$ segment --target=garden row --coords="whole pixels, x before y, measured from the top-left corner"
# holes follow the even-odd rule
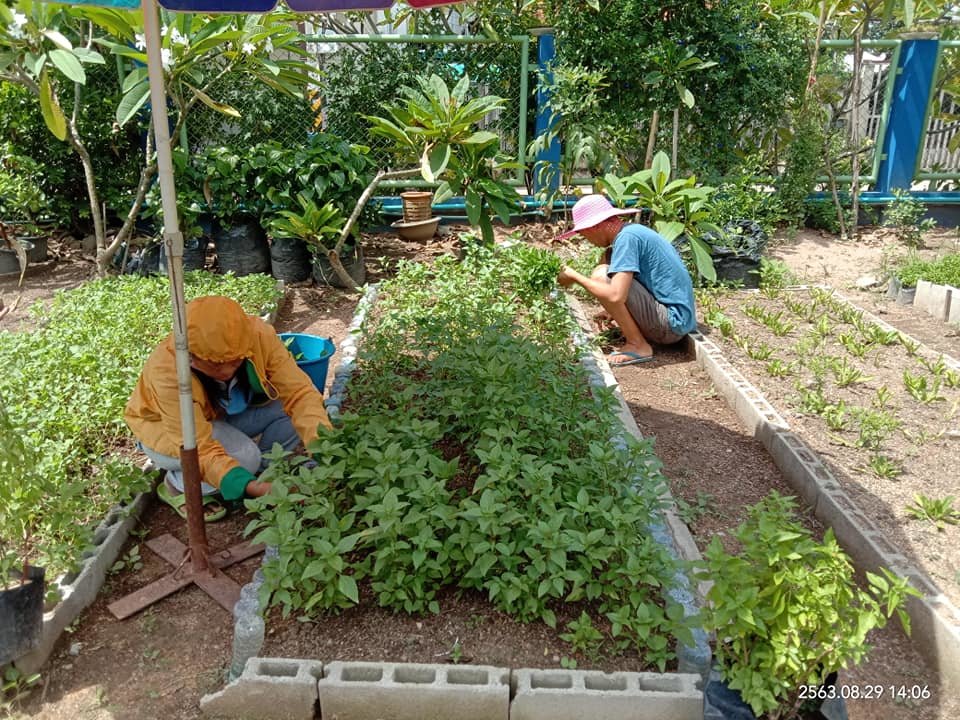
[[[879,324],[826,289],[785,290],[772,288],[748,296],[725,292],[701,293],[700,301],[704,323],[713,328],[715,341],[776,408],[789,408],[788,419],[826,461],[844,488],[895,545],[910,553],[914,561],[955,604],[960,600],[960,578],[957,574],[960,510],[955,506],[956,478],[953,470],[960,462],[960,447],[956,439],[957,412],[960,405],[960,365],[948,358],[923,352],[918,344],[895,330]]]

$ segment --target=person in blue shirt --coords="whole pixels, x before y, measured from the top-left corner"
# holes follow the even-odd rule
[[[598,300],[620,329],[625,339],[624,346],[609,356],[607,361],[614,367],[649,362],[653,356],[651,342],[663,345],[675,343],[696,328],[695,304],[691,278],[679,254],[670,242],[653,230],[643,225],[626,223],[619,217],[637,211],[617,209],[602,195],[592,194],[579,199],[573,208],[574,229],[557,236],[559,240],[579,233],[594,246],[606,249],[610,264],[600,264],[588,277],[566,266],[559,272],[558,283],[564,287],[579,284]]]

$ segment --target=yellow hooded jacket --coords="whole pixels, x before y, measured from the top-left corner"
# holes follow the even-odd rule
[[[323,396],[299,367],[272,327],[258,318],[246,314],[238,303],[227,297],[210,296],[195,299],[187,305],[187,335],[191,354],[211,362],[228,362],[242,357],[250,361],[264,393],[272,400],[279,398],[304,444],[316,438],[319,424],[332,430],[323,402]],[[161,454],[179,458],[182,439],[174,341],[172,332],[150,355],[125,409],[125,420],[134,434],[144,445]],[[192,388],[197,447],[202,478],[207,483],[219,488],[226,499],[242,498],[246,482],[253,478],[212,437],[212,421],[223,415],[223,411],[212,404],[199,379],[192,375]]]

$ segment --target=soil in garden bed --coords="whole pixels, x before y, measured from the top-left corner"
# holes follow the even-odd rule
[[[776,298],[741,292],[719,298],[722,311],[733,323],[733,333],[741,339],[740,345],[720,332],[711,331],[709,337],[721,347],[726,357],[748,378],[820,456],[861,509],[908,558],[921,568],[954,603],[960,605],[960,526],[945,523],[939,530],[932,522],[910,518],[906,511],[919,493],[934,499],[956,495],[960,462],[960,416],[960,387],[948,387],[944,382],[935,393],[936,376],[930,369],[936,358],[911,355],[902,344],[867,344],[860,332],[823,308],[817,308],[815,323],[795,315],[789,308],[809,307],[817,292],[788,291]],[[924,403],[907,393],[905,375],[928,382],[927,396],[941,398]],[[820,329],[831,329],[819,349],[797,349],[823,318],[830,318]],[[767,325],[744,312],[749,309],[781,318],[779,332],[789,323],[795,329],[779,337]],[[771,368],[795,364],[789,376],[773,376]],[[752,359],[747,353],[761,350],[772,353],[768,359]],[[869,347],[862,359],[851,353],[850,348],[858,352]],[[830,405],[821,411],[812,405],[823,401]],[[845,386],[846,379],[857,376],[857,380]],[[849,348],[838,341],[847,337]]]

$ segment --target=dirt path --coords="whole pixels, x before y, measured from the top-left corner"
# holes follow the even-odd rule
[[[27,716],[52,720],[161,718],[179,720],[198,717],[199,697],[222,687],[230,657],[232,618],[195,588],[182,591],[135,618],[118,623],[105,610],[107,602],[140,587],[169,569],[146,549],[143,568],[137,572],[123,571],[111,577],[95,604],[83,614],[72,632],[64,634],[43,675],[43,683],[23,709]],[[665,352],[652,364],[616,370],[620,386],[643,434],[654,437],[675,497],[685,502],[695,536],[701,547],[715,534],[729,533],[743,517],[743,509],[773,489],[790,492],[763,446],[745,434],[735,416],[697,365],[683,354]],[[841,682],[851,685],[882,684],[930,684],[936,695],[918,704],[850,703],[850,720],[956,720],[960,715],[956,698],[944,698],[922,660],[895,629],[873,634],[875,648],[866,664],[843,675]],[[814,234],[802,233],[774,248],[774,253],[810,282],[827,282],[848,289],[860,274],[882,264],[884,241],[839,247]],[[292,288],[278,320],[278,329],[331,336],[339,346],[352,315],[355,299],[333,290]],[[169,508],[157,504],[149,510],[127,548],[168,531],[185,541],[185,528]],[[371,280],[385,276],[397,257],[425,257],[450,248],[417,248],[390,239],[367,257],[385,256],[385,261],[371,261]],[[211,528],[210,546],[220,549],[240,540],[245,518],[237,514]],[[921,329],[910,331],[926,342],[957,340],[905,308],[904,317]],[[229,572],[240,582],[247,582],[256,564],[249,560]],[[284,642],[268,627],[267,643],[273,654],[284,654]],[[560,649],[546,649],[541,667],[558,666]],[[446,647],[448,637],[421,640]],[[436,653],[429,644],[410,652]],[[480,664],[492,658],[476,656],[469,659]],[[886,319],[897,325],[892,307]],[[364,633],[376,644],[375,630]]]

